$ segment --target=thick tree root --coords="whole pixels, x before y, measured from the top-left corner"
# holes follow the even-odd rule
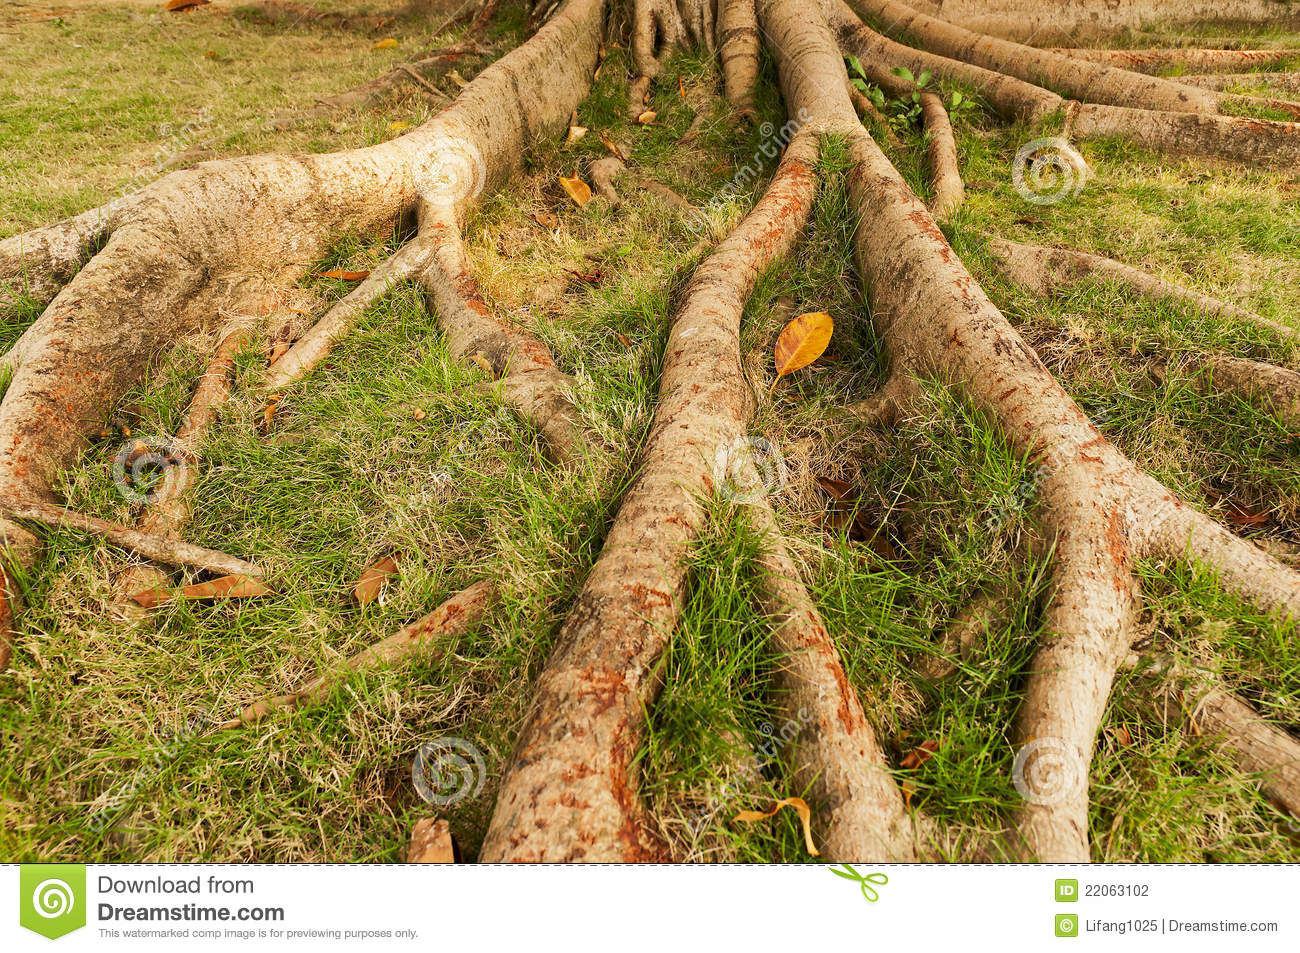
[[[931,213],[937,222],[946,222],[955,214],[964,202],[964,186],[959,167],[954,133],[941,96],[932,92],[924,92],[921,96],[922,115],[927,142],[927,163],[934,195],[929,205]]]
[[[1060,48],[1049,51],[1077,61],[1108,65],[1127,71],[1148,74],[1174,69],[1180,69],[1191,72],[1248,72],[1263,69],[1296,57],[1297,51],[1273,49],[1269,50],[1167,49],[1115,50],[1083,48]]]
[[[796,10],[789,0],[760,0],[760,21],[773,42],[788,109],[804,108],[825,127],[844,130],[850,146],[849,192],[865,224],[856,233],[856,260],[871,290],[871,317],[890,352],[894,373],[941,379],[1001,428],[1013,445],[1038,465],[1038,511],[1053,543],[1055,587],[1044,614],[1046,635],[1032,664],[1018,726],[1026,761],[1050,746],[1069,781],[1049,799],[1029,798],[1015,820],[1020,851],[1043,860],[1087,860],[1087,768],[1113,677],[1132,640],[1136,583],[1132,567],[1138,557],[1194,558],[1216,568],[1225,586],[1264,609],[1284,617],[1300,617],[1300,576],[1190,508],[1135,467],[1091,424],[970,276],[921,203],[858,124],[843,88],[840,54],[825,23]]]
[[[726,99],[741,116],[751,118],[755,115],[753,96],[758,77],[760,45],[754,0],[718,0],[718,19],[717,36],[719,47],[719,59],[722,67]]]
[[[1259,83],[1277,87],[1295,95],[1300,95],[1300,72],[1275,72],[1253,73],[1247,75],[1225,74],[1200,74],[1180,76],[1179,82],[1188,85],[1221,91],[1237,86]]]
[[[328,697],[337,683],[348,674],[396,664],[411,658],[445,652],[449,641],[461,636],[478,624],[497,601],[500,592],[492,581],[485,580],[474,584],[445,601],[432,612],[385,639],[353,655],[332,669],[328,674],[318,677],[293,693],[262,699],[246,707],[236,719],[219,725],[216,731],[255,724],[275,712],[316,704]]]
[[[864,64],[875,61],[886,67],[903,66],[916,73],[929,70],[939,79],[977,87],[992,108],[1006,118],[1039,123],[1068,110],[1072,118],[1072,134],[1082,138],[1124,137],[1135,144],[1176,155],[1195,155],[1249,161],[1300,164],[1300,124],[1226,116],[1068,101],[1054,92],[1013,76],[896,43],[865,26],[842,0],[833,0],[827,17],[846,51],[856,54]]]
[[[911,39],[927,51],[1056,90],[1081,101],[1166,111],[1213,113],[1219,109],[1216,96],[1181,86],[1174,82],[1088,62],[1053,51],[1040,49],[980,34],[917,11],[894,0],[854,0],[857,8],[879,25],[883,33],[896,39]]]
[[[303,274],[346,228],[365,234],[387,230],[422,207],[466,209],[482,192],[506,181],[534,140],[562,128],[589,88],[598,57],[604,8],[603,0],[569,0],[533,39],[482,71],[444,112],[414,131],[376,146],[326,155],[271,155],[207,163],[168,175],[112,207],[107,217],[107,243],[66,285],[24,336],[21,360],[0,406],[0,495],[15,500],[49,500],[58,473],[70,463],[116,399],[139,380],[153,354],[223,310],[259,314],[268,295]],[[0,248],[0,275],[52,274],[77,264],[88,232],[105,228],[87,218],[85,226],[45,229],[6,240]],[[40,542],[21,526],[0,522],[11,583],[17,569],[34,563]],[[12,603],[0,610],[0,618],[12,617]]]
[[[990,236],[989,248],[995,264],[1007,278],[1040,296],[1048,296],[1060,287],[1073,285],[1090,278],[1123,284],[1138,294],[1188,305],[1211,317],[1220,317],[1265,329],[1288,341],[1300,343],[1300,330],[1263,317],[1251,311],[1193,290],[1184,288],[1109,258],[1073,250],[1024,244]]]
[[[1292,370],[1261,362],[1225,355],[1210,355],[1202,358],[1191,358],[1189,364],[1195,379],[1203,391],[1215,390],[1232,394],[1262,411],[1273,414],[1296,433],[1300,434],[1300,374]],[[1155,368],[1157,375],[1162,378],[1168,373],[1168,368],[1162,365]]]
[[[790,727],[794,789],[804,792],[814,811],[821,855],[825,860],[886,860],[903,862],[917,859],[916,834],[898,786],[889,773],[887,761],[843,668],[839,655],[787,550],[770,504],[765,500],[750,509],[751,520],[764,539],[760,588],[764,609],[774,625],[773,646],[782,657],[776,671],[777,699],[781,709],[783,736]]]
[[[1125,669],[1165,675],[1176,687],[1176,695],[1166,707],[1166,714],[1175,718],[1188,717],[1197,732],[1217,739],[1242,772],[1258,776],[1264,795],[1295,818],[1300,818],[1300,743],[1286,730],[1262,718],[1254,708],[1228,689],[1211,674],[1166,658],[1146,666],[1137,655],[1129,655],[1124,662]]]
[[[243,575],[257,578],[265,575],[265,571],[255,564],[224,553],[156,534],[145,532],[82,514],[56,505],[35,501],[23,501],[10,498],[0,498],[0,513],[8,520],[27,520],[57,530],[70,530],[95,536],[147,559],[176,567],[191,568],[226,575]]]
[[[430,296],[429,305],[444,333],[449,351],[459,359],[472,361],[489,369],[500,381],[499,396],[542,434],[553,457],[561,462],[580,456],[588,439],[572,397],[577,381],[558,369],[548,349],[525,329],[496,320],[483,300],[472,277],[457,222],[450,207],[428,209],[421,227],[429,232],[434,254],[419,277]]]
[[[695,273],[674,318],[665,352],[658,405],[639,471],[539,679],[534,702],[505,775],[480,858],[489,861],[627,861],[664,859],[665,848],[657,833],[649,829],[638,804],[633,766],[647,705],[655,693],[654,666],[670,637],[683,600],[688,550],[706,521],[701,499],[712,494],[745,449],[744,425],[751,415],[753,398],[739,365],[737,343],[742,310],[760,272],[787,253],[810,214],[815,184],[816,139],[803,133],[792,141],[762,201]]]

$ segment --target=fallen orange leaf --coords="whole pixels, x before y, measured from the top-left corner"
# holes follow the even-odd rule
[[[197,601],[215,599],[234,599],[259,597],[273,594],[271,589],[257,579],[245,575],[235,574],[185,586],[178,591],[155,586],[133,594],[129,597],[138,604],[146,608],[151,608],[176,599]]]
[[[821,489],[834,499],[841,502],[846,499],[852,494],[853,486],[848,482],[818,475],[815,480]]]
[[[811,312],[800,315],[787,324],[780,334],[775,347],[775,362],[778,380],[787,374],[807,366],[821,356],[829,343],[833,330],[833,321],[827,312]]]
[[[900,763],[900,768],[909,769],[918,767],[930,759],[939,748],[939,742],[935,740],[926,740],[902,759]]]
[[[562,187],[572,200],[580,207],[584,207],[592,200],[592,192],[589,186],[577,177],[576,170],[574,176],[566,178],[560,175],[559,180]]]
[[[635,123],[644,125],[653,123],[657,116],[657,112],[653,110],[645,110],[635,117]]]
[[[371,50],[391,49],[399,46],[399,41],[392,37],[382,39],[374,43]]]
[[[358,604],[365,605],[373,601],[378,597],[391,576],[397,572],[398,566],[396,558],[388,556],[363,570],[353,590],[353,596]]]
[[[371,272],[368,270],[354,270],[333,269],[320,273],[316,273],[315,277],[324,278],[330,278],[351,281],[363,280],[369,276]]]
[[[803,830],[807,851],[813,856],[819,856],[819,852],[814,844],[811,833],[811,821],[810,810],[804,799],[797,797],[791,797],[776,801],[772,809],[766,812],[744,811],[739,812],[733,820],[737,822],[754,822],[772,817],[783,807],[792,807],[799,816]]]
[[[600,135],[601,140],[609,152],[621,161],[627,163],[627,157],[621,148],[606,132],[602,131]]]
[[[169,0],[164,6],[164,11],[180,11],[203,5],[210,3],[210,0]]]

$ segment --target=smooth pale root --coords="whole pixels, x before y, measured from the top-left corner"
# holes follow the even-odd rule
[[[457,848],[447,820],[432,818],[423,818],[415,824],[407,854],[407,863],[456,863]]]
[[[575,169],[575,175],[571,177],[559,176],[559,183],[572,200],[580,207],[584,207],[592,200],[592,189],[578,177]]]
[[[779,336],[775,346],[775,362],[778,380],[782,377],[809,365],[824,353],[833,332],[833,320],[827,312],[808,312],[800,315],[787,324]]]
[[[807,804],[801,797],[791,797],[776,801],[772,808],[766,812],[750,811],[741,811],[735,816],[734,821],[750,823],[760,821],[774,816],[784,807],[789,807],[795,810],[799,817],[803,830],[806,848],[811,856],[819,856],[819,852],[816,847],[811,834],[811,819],[810,810]]]

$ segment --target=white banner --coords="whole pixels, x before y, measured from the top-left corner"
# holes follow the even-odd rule
[[[580,949],[669,952],[710,947],[802,950],[813,944],[963,949],[972,942],[1010,951],[1129,945],[1132,949],[1295,950],[1300,942],[1300,872],[1287,866],[997,866],[883,865],[506,867],[463,865],[357,866],[193,865],[23,865],[4,868],[5,888],[19,907],[0,932],[5,950],[48,949],[53,936],[58,949],[207,949],[238,944],[260,948],[326,949],[341,946],[392,949],[419,944],[457,950],[531,948],[540,942]]]

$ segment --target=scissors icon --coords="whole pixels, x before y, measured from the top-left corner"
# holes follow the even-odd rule
[[[865,875],[861,874],[848,864],[841,864],[842,870],[830,866],[830,872],[845,879],[851,880],[859,884],[863,897],[869,902],[875,902],[879,900],[879,893],[871,884],[882,886],[888,884],[888,876],[880,872],[875,872]]]

